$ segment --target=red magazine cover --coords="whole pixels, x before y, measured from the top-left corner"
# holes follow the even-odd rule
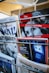
[[[40,21],[37,21],[38,18],[37,17],[41,17],[42,15],[46,15],[49,14],[49,8],[46,9],[42,9],[42,10],[36,10],[36,11],[32,11],[32,12],[26,12],[26,13],[23,13],[18,16],[20,17],[20,24],[28,23],[28,21],[32,20],[32,18],[37,18],[36,21],[37,23],[49,23],[48,19],[45,16],[41,18],[39,18],[40,19]],[[45,21],[44,21],[45,20]],[[42,22],[41,22],[42,21]]]
[[[20,28],[21,32],[20,32],[23,37],[38,37],[49,38],[49,24],[33,24],[35,25],[31,24],[20,24]]]
[[[49,38],[49,8],[47,9],[45,9],[31,12],[25,13],[20,15],[20,33],[21,37],[40,37]]]

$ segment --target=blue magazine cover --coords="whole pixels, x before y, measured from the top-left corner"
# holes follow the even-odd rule
[[[19,48],[19,52],[28,59],[39,63],[47,64],[48,60],[48,44],[47,40],[49,39],[45,38],[23,38],[19,39],[21,38],[18,39],[19,45],[18,43]]]

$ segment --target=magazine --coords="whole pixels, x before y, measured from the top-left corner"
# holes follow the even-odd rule
[[[21,37],[42,37],[49,38],[49,10],[48,12],[49,8],[47,9],[45,9],[36,11],[25,13],[20,15],[20,29]]]
[[[20,26],[21,32],[20,32],[22,37],[38,37],[49,38],[49,24],[37,24],[31,25],[33,24],[29,25],[31,24],[20,24]]]
[[[5,54],[13,57],[16,58],[18,51],[18,47],[16,41],[17,43],[17,40],[15,36],[7,35],[4,35],[0,36],[0,48],[1,52]]]
[[[19,48],[19,52],[28,59],[39,63],[47,64],[48,62],[48,39],[46,38],[18,38],[19,45],[18,43]]]
[[[14,58],[11,57],[4,54],[0,52],[0,73],[16,73],[15,62]]]
[[[13,16],[3,19],[0,20],[0,34],[5,35],[11,35],[18,36],[17,32],[17,28],[16,17]],[[3,28],[4,28],[4,29],[3,30]]]
[[[29,73],[27,72],[32,73],[49,73],[49,65],[48,65],[37,63],[27,59],[24,57],[19,53],[18,52],[17,59],[17,63],[18,67],[17,65],[18,69],[18,73]]]

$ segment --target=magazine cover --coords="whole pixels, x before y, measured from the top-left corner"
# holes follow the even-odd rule
[[[49,38],[49,11],[48,11],[49,9],[44,9],[44,10],[35,11],[31,13],[32,15],[30,15],[30,13],[24,14],[20,16],[20,18],[21,20],[20,20],[20,32],[22,37],[45,37],[45,38]],[[27,14],[30,16],[27,16]],[[21,16],[23,16],[22,18]],[[24,15],[24,16],[23,15]]]
[[[28,58],[23,57],[20,53],[18,53],[17,58],[17,65],[23,65],[20,67],[18,67],[17,71],[18,69],[18,73],[29,73],[27,72],[32,73],[49,73],[49,65],[38,63],[32,61],[27,59]]]
[[[0,73],[16,73],[16,70],[14,65],[15,63],[14,58],[8,56],[0,52]]]
[[[2,19],[0,21],[0,34],[5,35],[11,35],[18,36],[17,32],[18,34],[17,30],[19,30],[17,28],[16,17],[12,16],[4,19]],[[3,30],[3,28],[4,28],[4,29]]]
[[[19,47],[18,48],[20,53],[20,52],[23,56],[31,60],[31,55],[30,55],[31,52],[30,52],[30,47],[29,47],[29,44],[23,44],[28,41],[27,40],[20,40],[18,39],[18,42],[21,42],[20,44],[18,44]],[[24,41],[26,41],[24,42]],[[24,42],[24,43],[23,42]]]
[[[39,63],[47,64],[48,62],[48,39],[46,38],[18,38],[18,43],[19,41],[18,47],[19,45],[19,51],[22,55],[31,60]]]
[[[31,25],[33,24],[29,25],[31,24],[20,24],[21,29],[20,27],[21,31],[22,32],[20,32],[22,37],[40,37],[45,38],[49,38],[49,24],[37,24]]]
[[[16,37],[15,36],[7,35],[3,35],[1,36],[0,37],[0,48],[1,52],[12,57],[16,58],[18,51],[18,46],[16,42],[17,42]]]

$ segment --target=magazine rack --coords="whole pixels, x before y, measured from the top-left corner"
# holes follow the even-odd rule
[[[19,52],[28,59],[33,61],[38,62],[46,64],[49,64],[49,54],[48,56],[49,52],[49,48],[48,50],[49,42],[48,38],[17,38],[13,36],[9,35],[11,36],[6,35],[2,36],[4,35],[0,36],[0,49],[3,53],[7,54],[8,52],[9,55],[14,57],[15,59],[18,52]],[[36,56],[39,55],[37,56],[43,56],[44,60],[40,60],[43,59]],[[35,49],[36,47],[37,49],[38,50]],[[28,44],[28,48],[27,46]],[[11,50],[11,48],[12,48],[12,49]],[[42,48],[42,49],[41,50],[41,48]],[[36,54],[37,54],[38,55],[36,55]],[[37,58],[37,61],[36,60]]]
[[[2,35],[2,36],[0,36],[0,45],[1,45],[0,48],[2,48],[1,51],[6,54],[8,53],[5,53],[5,50],[9,52],[10,56],[14,57],[16,59],[16,63],[14,64],[16,66],[16,69],[18,73],[22,72],[21,73],[24,73],[24,70],[26,73],[30,72],[31,73],[31,72],[34,72],[34,73],[49,73],[49,66],[48,65],[39,64],[32,61],[31,61],[23,57],[21,54],[18,53],[18,51],[16,49],[18,49],[18,47],[16,49],[14,48],[16,53],[15,55],[12,54],[12,50],[11,49],[10,50],[7,50],[6,46],[8,42],[10,44],[10,43],[16,43],[16,44],[20,44],[21,42],[18,42],[18,40],[17,40],[17,43],[15,39],[18,39],[15,37],[10,35],[9,36],[5,35],[4,36]],[[3,49],[3,46],[2,45],[5,45],[4,47],[4,52],[2,50]],[[48,44],[45,44],[48,45]],[[9,49],[10,47],[8,48]],[[14,46],[16,46],[14,45]],[[2,44],[2,45],[1,45]],[[2,46],[2,47],[1,46]],[[12,48],[13,48],[13,47]]]

